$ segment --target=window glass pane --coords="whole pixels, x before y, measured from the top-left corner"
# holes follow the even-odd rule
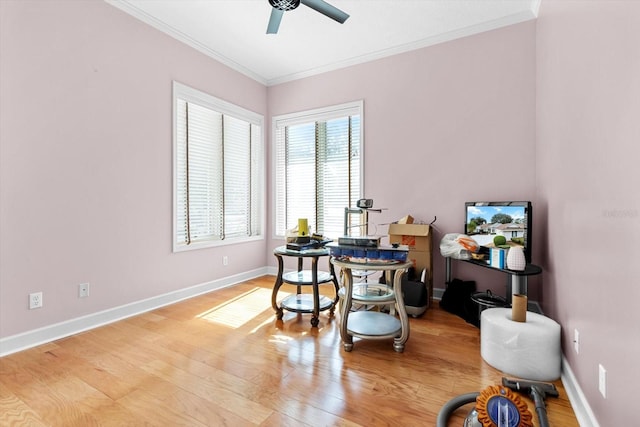
[[[353,207],[357,205],[357,201],[363,196],[361,169],[362,161],[360,139],[360,116],[351,116],[351,141],[350,164],[350,171],[349,169],[351,188],[351,192],[349,196],[349,206]],[[349,225],[352,235],[361,235],[366,234],[366,223],[364,228],[358,226],[364,224],[364,218],[354,215]]]
[[[246,122],[229,116],[225,116],[224,123],[224,204],[225,238],[248,236],[250,231],[250,224],[248,220],[250,213],[250,181],[251,177],[250,138],[250,124]]]
[[[286,220],[288,229],[296,226],[298,218],[307,218],[313,231],[317,229],[315,222],[315,166],[316,162],[315,145],[315,123],[301,125],[292,126],[287,129],[286,149],[287,153],[286,162],[286,193],[287,205]]]
[[[283,126],[275,129],[274,133],[275,141],[274,158],[275,168],[274,189],[275,193],[274,200],[275,232],[276,236],[285,236],[287,229],[292,228],[287,225],[286,210],[287,205],[286,180],[286,141],[285,136],[287,128]]]
[[[220,203],[223,194],[222,179],[222,114],[189,102],[188,107],[187,150],[188,190],[189,233],[191,237],[190,241],[195,242],[222,237],[222,207]]]
[[[250,206],[251,204],[250,213],[251,220],[250,223],[250,235],[257,236],[262,234],[262,222],[261,213],[263,210],[263,204],[265,188],[263,184],[264,180],[263,154],[264,152],[262,141],[261,127],[254,124],[251,124],[251,177],[251,187],[250,191],[251,197]]]
[[[176,150],[175,157],[176,203],[176,234],[175,239],[178,244],[188,244],[188,214],[187,203],[188,199],[187,194],[187,159],[186,128],[187,104],[185,100],[178,99],[176,109]]]
[[[352,188],[350,181],[350,134],[349,130],[350,122],[349,117],[327,121],[323,126],[327,130],[319,135],[320,143],[319,145],[323,159],[319,164],[318,177],[318,185],[321,190],[322,198],[321,208],[319,212],[319,217],[322,222],[324,231],[327,235],[338,236],[343,233],[344,223],[344,208],[350,206],[350,195]]]

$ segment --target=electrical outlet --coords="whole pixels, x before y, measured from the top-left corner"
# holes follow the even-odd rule
[[[599,365],[599,390],[603,397],[606,398],[606,370],[600,363]]]
[[[228,256],[223,256],[223,260],[222,261],[224,266],[227,266],[228,264]]]
[[[574,329],[574,348],[576,353],[579,354],[579,331],[576,329]]]
[[[33,309],[40,308],[43,306],[43,293],[41,292],[35,292],[37,293],[33,293],[29,294],[29,309]]]
[[[89,296],[89,283],[83,283],[79,285],[78,286],[78,297],[81,298],[85,298]]]

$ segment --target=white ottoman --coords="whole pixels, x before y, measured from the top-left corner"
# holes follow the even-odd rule
[[[490,308],[481,312],[481,355],[484,360],[495,368],[507,374],[524,379],[540,381],[555,381],[561,376],[561,326],[553,320],[537,313],[527,312],[527,322],[521,322],[511,321],[511,308]]]

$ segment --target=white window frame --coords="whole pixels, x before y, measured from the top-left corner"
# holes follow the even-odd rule
[[[260,240],[264,240],[266,219],[265,197],[266,181],[265,162],[264,119],[262,115],[246,109],[175,81],[173,81],[172,93],[173,127],[173,213],[172,218],[173,222],[172,231],[173,252],[179,252],[226,245]],[[177,105],[179,99],[205,107],[228,116],[243,120],[259,127],[259,135],[258,142],[261,146],[259,162],[259,173],[257,190],[258,204],[258,227],[260,231],[258,235],[225,239],[201,241],[188,244],[179,243],[177,238],[178,226],[177,222],[178,218],[178,131],[177,127],[178,113]]]
[[[351,102],[309,110],[281,115],[272,117],[271,134],[271,157],[272,171],[271,175],[272,185],[272,239],[283,239],[286,237],[277,233],[278,228],[276,211],[278,206],[277,171],[277,135],[278,129],[289,126],[320,121],[325,121],[350,116],[359,115],[360,119],[359,139],[360,143],[360,161],[359,165],[360,183],[360,191],[357,199],[363,198],[365,193],[364,172],[364,166],[365,162],[364,153],[364,104],[363,100],[360,100]],[[285,225],[286,228],[294,224]]]

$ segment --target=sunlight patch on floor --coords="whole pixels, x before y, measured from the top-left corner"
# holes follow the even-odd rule
[[[284,335],[279,335],[275,334],[270,337],[269,341],[276,344],[280,343],[281,344],[285,344],[293,340],[293,337],[291,337]]]
[[[265,321],[258,325],[249,332],[249,334],[253,334],[260,330],[260,329],[266,325],[271,324],[273,323],[273,319],[274,318],[270,317],[265,320]]]
[[[272,291],[264,288],[257,287],[253,289],[203,313],[197,316],[208,321],[234,328],[238,328],[245,324],[267,309],[271,307],[271,295]]]

